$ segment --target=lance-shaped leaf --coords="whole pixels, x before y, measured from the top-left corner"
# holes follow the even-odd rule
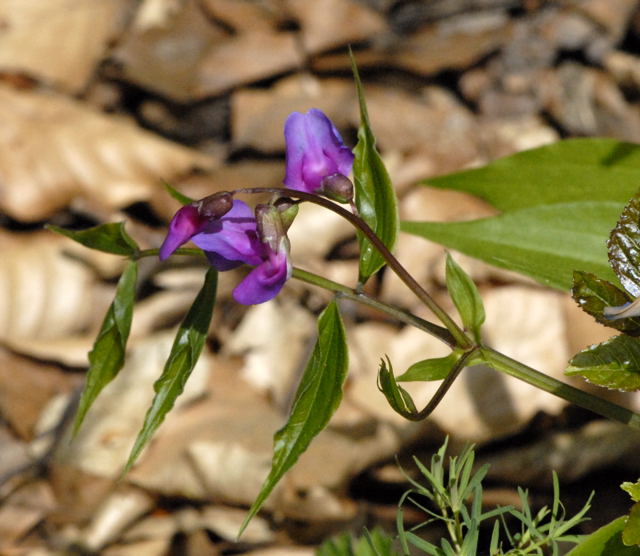
[[[77,433],[89,409],[101,390],[115,378],[124,365],[126,347],[131,325],[135,295],[138,264],[134,261],[130,261],[119,279],[114,299],[107,312],[101,328],[93,347],[88,356],[90,365],[76,415],[73,428],[73,435]]]
[[[447,288],[460,315],[465,328],[471,331],[478,342],[480,341],[480,328],[485,320],[485,313],[483,303],[476,286],[473,281],[467,274],[454,260],[448,252],[447,254],[446,267],[446,282]]]
[[[375,138],[370,126],[364,94],[356,64],[352,55],[352,69],[359,101],[361,123],[358,132],[358,142],[354,150],[355,158],[353,168],[356,196],[356,204],[359,214],[381,240],[388,249],[392,250],[395,245],[399,228],[399,220],[396,196],[389,175],[375,146]],[[360,250],[359,281],[362,284],[385,264],[384,259],[363,234],[357,233]]]
[[[637,546],[629,547],[624,545],[622,538],[622,532],[627,522],[628,517],[622,516],[607,524],[589,535],[574,548],[565,556],[638,556],[639,551]]]
[[[390,360],[387,355],[386,360],[381,359],[378,375],[378,389],[383,393],[393,410],[407,419],[416,420],[418,411],[409,393],[397,384],[392,365]]]
[[[167,182],[163,182],[165,187],[170,196],[176,200],[182,205],[187,205],[193,203],[195,200],[185,195],[176,189]]]
[[[274,435],[273,455],[271,469],[244,521],[239,533],[240,536],[249,522],[255,515],[284,474],[290,469],[309,445],[312,439],[326,427],[342,398],[342,389],[348,366],[348,356],[345,331],[335,299],[327,307],[318,318],[318,337],[311,356],[297,390],[287,424]]]
[[[207,272],[203,286],[180,326],[176,335],[172,348],[161,375],[154,385],[155,395],[151,406],[147,412],[142,428],[137,437],[124,470],[124,475],[128,472],[135,462],[144,447],[149,441],[155,431],[163,421],[166,415],[172,408],[176,400],[183,392],[185,385],[193,370],[203,349],[212,315],[216,297],[217,281],[217,271],[211,267]]]
[[[612,202],[576,202],[563,204],[543,205],[505,213],[494,217],[471,221],[447,223],[433,222],[406,222],[401,226],[403,230],[426,238],[503,268],[516,271],[534,278],[543,284],[565,290],[571,288],[573,271],[578,268],[615,282],[615,276],[608,262],[605,241],[618,218],[623,205]]]
[[[456,364],[462,355],[457,352],[453,352],[445,357],[422,360],[410,366],[405,373],[396,378],[397,380],[405,382],[414,381],[435,381],[444,379]]]
[[[578,271],[574,271],[573,279],[572,296],[581,308],[602,324],[634,336],[640,335],[640,318],[623,318],[615,320],[608,318],[603,314],[605,307],[614,307],[621,306],[631,301],[631,296],[610,282],[601,279],[590,273]]]
[[[47,225],[46,228],[57,233],[65,236],[89,248],[105,252],[119,255],[132,256],[138,252],[139,248],[135,241],[126,233],[123,223],[109,223],[82,230],[71,230],[52,225]]]
[[[592,138],[581,138],[562,141],[497,160],[483,167],[425,180],[425,184],[437,187],[464,191],[481,197],[500,210],[509,211],[542,205],[583,201],[597,201],[626,203],[638,189],[638,176],[640,172],[640,146],[612,139]]]
[[[600,344],[589,347],[575,355],[570,362],[570,366],[564,371],[568,375],[580,375],[590,382],[597,385],[625,391],[631,391],[640,389],[640,339],[621,334]]]
[[[608,243],[608,254],[611,265],[625,289],[635,297],[640,296],[640,197],[637,193],[624,208],[615,227],[612,231]]]

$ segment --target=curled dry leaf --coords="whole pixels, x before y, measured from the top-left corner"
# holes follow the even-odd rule
[[[99,113],[72,100],[55,95],[29,92],[18,92],[6,87],[0,87],[0,118],[3,122],[0,138],[0,209],[19,220],[34,221],[46,218],[78,197],[86,204],[114,209],[149,198],[153,192],[161,188],[160,180],[170,180],[186,173],[195,166],[207,167],[211,164],[206,156],[155,136],[126,121]]]
[[[52,83],[70,92],[79,92],[85,88],[93,74],[96,66],[104,56],[112,40],[118,36],[132,11],[132,4],[127,0],[50,0],[43,2],[36,0],[6,0],[0,4],[0,19],[3,28],[0,37],[0,71],[21,73]]]

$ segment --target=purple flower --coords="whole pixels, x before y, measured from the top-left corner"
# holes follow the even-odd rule
[[[319,192],[322,188],[323,178],[337,174],[348,176],[351,172],[354,156],[350,149],[344,145],[342,138],[333,124],[323,112],[317,109],[311,109],[305,114],[294,112],[287,118],[284,129],[286,145],[286,172],[284,183],[289,188],[312,193]]]
[[[165,259],[180,245],[190,240],[203,250],[212,266],[221,271],[230,270],[246,263],[255,267],[233,290],[233,299],[242,304],[258,304],[269,300],[277,295],[291,274],[291,265],[289,259],[288,240],[283,234],[276,243],[261,239],[256,219],[250,207],[242,201],[234,200],[231,209],[220,217],[207,218],[202,216],[196,205],[189,205],[182,208],[176,213],[169,227],[169,232],[160,250],[160,259]]]

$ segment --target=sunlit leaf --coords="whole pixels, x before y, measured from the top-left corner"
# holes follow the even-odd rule
[[[637,548],[640,544],[640,502],[636,502],[632,507],[626,524],[622,533],[622,539],[624,544],[628,546],[633,546]]]
[[[635,297],[640,296],[640,196],[636,195],[624,208],[615,227],[612,231],[607,245],[610,263],[625,289]]]
[[[591,383],[610,388],[628,391],[640,389],[640,339],[621,334],[602,343],[585,349],[573,357],[565,373],[572,376],[578,375],[583,377]]]
[[[212,315],[216,297],[217,281],[217,271],[211,267],[207,272],[203,286],[180,326],[177,333],[169,356],[160,377],[154,384],[155,396],[145,418],[144,423],[137,437],[126,465],[124,473],[128,472],[167,414],[172,408],[176,400],[184,390],[185,385],[193,370],[203,349]]]
[[[572,295],[574,299],[583,310],[594,317],[600,323],[631,335],[640,335],[640,318],[625,318],[613,320],[603,315],[604,307],[615,307],[623,305],[632,300],[631,296],[610,282],[601,279],[590,273],[575,271],[573,277]]]
[[[622,533],[627,521],[627,516],[622,516],[607,524],[597,530],[584,539],[581,543],[565,555],[568,556],[640,556],[640,548],[636,547],[629,547],[625,546],[622,540]]]
[[[257,513],[269,495],[282,477],[306,450],[313,438],[325,428],[342,399],[342,389],[348,366],[348,356],[344,326],[335,299],[327,307],[320,315],[318,321],[318,336],[315,346],[296,393],[287,423],[274,436],[273,456],[271,470],[243,523],[239,534],[240,536],[249,522]]]
[[[353,169],[356,195],[356,205],[360,215],[390,251],[395,245],[399,228],[399,220],[396,196],[389,175],[375,146],[375,138],[370,126],[364,93],[355,61],[352,56],[352,69],[359,101],[361,123],[358,133],[358,142],[354,150],[355,157]],[[359,233],[358,238],[360,249],[359,282],[363,283],[384,265],[384,259],[363,234]]]
[[[629,494],[631,498],[634,502],[640,502],[640,480],[634,483],[630,482],[623,482],[620,486],[620,488]]]
[[[467,274],[454,260],[448,252],[447,254],[446,267],[446,283],[448,291],[461,317],[464,327],[472,332],[478,341],[480,338],[480,328],[485,320],[485,313],[483,303],[476,286],[473,281]]]
[[[398,377],[397,380],[406,382],[411,381],[435,381],[444,379],[449,373],[460,357],[460,354],[454,352],[445,357],[422,360],[410,366],[407,371]]]
[[[115,378],[124,365],[126,346],[130,330],[135,299],[136,284],[138,267],[136,262],[130,261],[125,269],[118,283],[114,299],[108,310],[99,333],[92,349],[88,356],[90,365],[76,415],[73,428],[74,434],[78,431],[89,409],[102,389]]]
[[[89,248],[109,253],[128,256],[131,256],[137,253],[139,249],[136,243],[127,233],[124,227],[124,223],[109,223],[82,230],[72,230],[63,228],[53,225],[47,225],[46,228],[71,239]]]
[[[535,149],[521,152],[493,162],[483,167],[425,180],[425,184],[437,187],[465,191],[483,198],[501,211],[511,211],[541,205],[587,201],[615,202],[626,203],[638,189],[640,170],[640,146],[612,139],[592,138],[582,138],[562,141]]]
[[[503,268],[516,271],[529,276],[546,285],[565,290],[571,288],[573,271],[577,269],[592,273],[605,279],[615,281],[615,276],[608,263],[605,241],[617,220],[623,205],[615,202],[579,202],[538,206],[506,213],[493,217],[471,221],[447,223],[433,222],[405,222],[402,226],[403,231],[424,237]]]
[[[380,363],[378,374],[378,388],[384,395],[392,409],[404,417],[410,419],[419,413],[409,393],[397,384],[390,359],[386,356],[386,362],[383,358]]]

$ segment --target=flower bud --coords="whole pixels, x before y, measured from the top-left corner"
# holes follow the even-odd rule
[[[220,218],[230,211],[233,206],[233,195],[227,191],[223,191],[204,198],[198,201],[194,204],[198,210],[199,215],[202,219],[211,220]]]
[[[321,182],[320,192],[329,198],[340,203],[350,203],[353,199],[353,194],[354,186],[350,179],[344,175],[339,173],[335,173],[324,177]]]
[[[299,209],[299,202],[286,197],[280,197],[274,202],[274,206],[278,209],[284,232],[286,233],[290,227],[298,213]]]
[[[285,237],[285,233],[282,220],[278,208],[271,204],[258,204],[255,208],[255,215],[256,219],[258,236],[263,244],[268,245],[274,252],[278,252],[281,244],[281,240]]]

